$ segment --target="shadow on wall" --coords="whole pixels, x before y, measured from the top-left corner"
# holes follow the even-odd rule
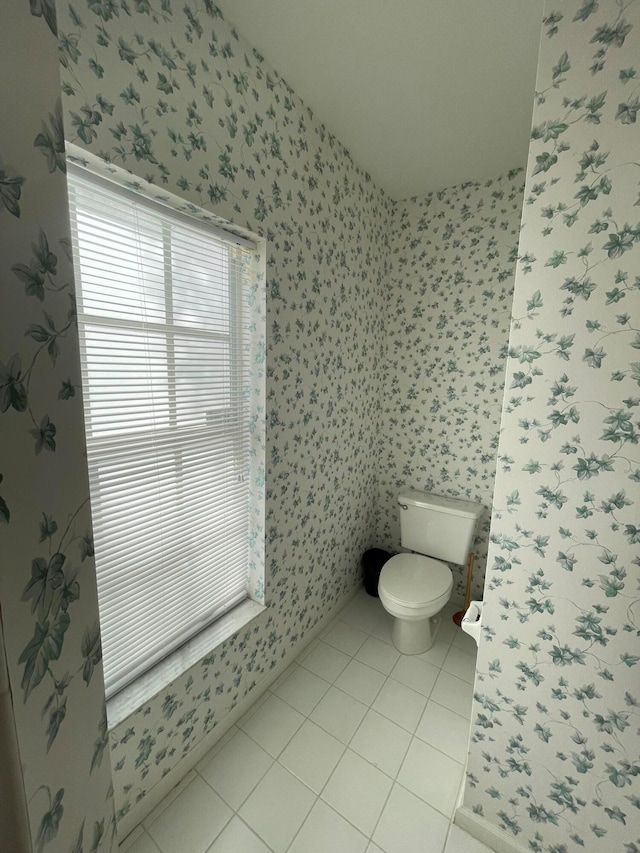
[[[17,853],[31,853],[32,848],[29,828],[25,794],[13,708],[12,695],[6,659],[3,628],[0,608],[0,838],[5,849]]]

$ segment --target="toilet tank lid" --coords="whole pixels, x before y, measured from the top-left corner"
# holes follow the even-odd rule
[[[410,504],[454,515],[475,519],[479,519],[485,510],[483,506],[475,502],[442,496],[416,490],[405,490],[398,495],[398,504]]]

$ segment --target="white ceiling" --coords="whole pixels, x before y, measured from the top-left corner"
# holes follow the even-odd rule
[[[510,168],[526,164],[543,0],[215,0],[228,21],[266,58],[333,134],[350,150],[352,156],[395,201],[466,181],[493,177]]]

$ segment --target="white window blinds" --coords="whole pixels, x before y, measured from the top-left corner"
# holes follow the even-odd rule
[[[252,252],[244,241],[74,169],[69,170],[69,191],[77,291],[86,432],[106,689],[109,697],[246,597],[248,538],[248,457],[246,395],[248,336],[243,310]]]

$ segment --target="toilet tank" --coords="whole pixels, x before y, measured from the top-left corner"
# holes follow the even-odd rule
[[[416,490],[406,490],[399,494],[398,501],[400,508],[401,542],[404,548],[438,559],[457,564],[466,564],[473,545],[476,529],[480,518],[484,511],[484,507],[474,502],[440,496]]]

